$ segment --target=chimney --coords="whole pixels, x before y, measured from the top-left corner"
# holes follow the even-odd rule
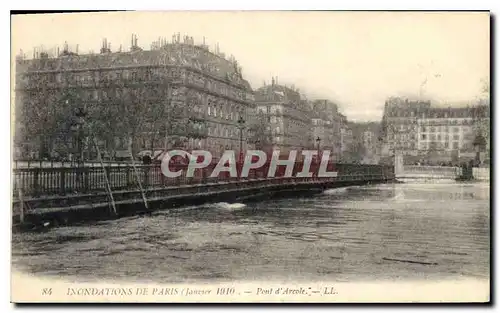
[[[107,43],[106,45],[106,41],[105,37],[102,41],[102,43],[100,51],[101,54],[106,53],[106,49]]]
[[[273,76],[272,78],[272,86],[276,85],[275,84],[275,80]]]
[[[78,50],[79,46],[77,43],[76,48],[76,54],[78,54]]]

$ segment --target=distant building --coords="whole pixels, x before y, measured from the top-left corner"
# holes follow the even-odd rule
[[[313,127],[313,139],[316,141],[319,137],[320,141],[321,149],[330,151],[330,156],[332,160],[340,160],[341,152],[341,117],[338,111],[338,106],[334,103],[328,100],[314,100],[312,104],[313,117],[312,121]]]
[[[366,151],[370,154],[371,154],[375,153],[376,143],[376,136],[374,132],[368,130],[363,132],[363,137],[362,135],[363,141],[363,145]]]
[[[263,86],[255,91],[255,102],[257,110],[263,113],[267,116],[271,130],[274,148],[280,150],[281,154],[288,155],[289,151],[294,150],[300,151],[309,149],[313,147],[312,138],[312,132],[311,109],[307,101],[302,100],[299,91],[293,88],[277,84],[274,77],[271,84]]]
[[[346,116],[342,114],[339,114],[340,118],[340,134],[341,150],[341,154],[340,159],[343,161],[347,161],[347,156],[348,152],[352,149],[353,143],[353,133],[351,128],[350,127]]]
[[[395,98],[391,98],[386,101],[382,121],[382,132],[384,151],[392,155],[397,151],[405,155],[418,155],[418,126],[417,119],[421,114],[430,108],[430,101],[410,101],[407,99]]]
[[[482,105],[463,107],[431,107],[430,102],[416,102],[394,98],[387,101],[382,122],[383,126],[384,143],[389,148],[384,151],[390,155],[396,151],[408,156],[416,156],[422,159],[432,159],[436,161],[441,161],[455,159],[462,157],[472,158],[474,154],[473,142],[478,133],[485,134],[485,138],[489,138],[489,107]]]
[[[364,150],[364,154],[363,163],[368,164],[377,164],[379,160],[379,153],[377,145],[377,136],[375,132],[370,130],[367,130],[362,133],[362,139]]]
[[[163,38],[151,45],[151,50],[144,50],[137,46],[137,37],[133,35],[130,50],[111,52],[110,45],[105,40],[99,54],[79,54],[68,51],[67,47],[53,56],[42,53],[36,55],[30,60],[19,58],[16,64],[16,109],[18,124],[16,143],[24,152],[37,150],[41,157],[56,149],[62,153],[75,152],[75,142],[68,126],[59,121],[71,119],[76,107],[84,107],[88,112],[87,123],[93,127],[93,135],[97,137],[102,149],[108,151],[125,151],[132,147],[135,152],[144,149],[164,148],[164,136],[185,138],[181,143],[184,148],[190,149],[203,148],[211,151],[217,157],[226,149],[238,149],[240,138],[240,116],[248,126],[255,115],[255,109],[253,92],[248,82],[243,78],[241,69],[234,57],[228,58],[216,48],[213,52],[204,44],[195,44],[192,37],[184,36],[181,41],[180,34],[173,34],[171,43]],[[166,120],[162,116],[155,123],[156,114],[163,105],[176,106],[186,108],[187,117],[182,109],[170,112],[176,116],[167,116],[173,122],[177,119],[180,124],[192,123],[191,130],[178,132],[174,129],[167,134],[162,133]],[[39,122],[41,127],[45,127],[43,133],[32,127],[32,122]],[[137,126],[124,116],[136,118]],[[247,137],[243,129],[244,150]],[[86,144],[86,150],[92,150],[91,145]],[[130,135],[133,128],[137,131]]]

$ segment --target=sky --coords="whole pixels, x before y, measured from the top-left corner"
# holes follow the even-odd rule
[[[12,55],[18,54],[21,48],[31,59],[33,48],[42,45],[46,48],[62,47],[65,41],[73,48],[78,44],[79,54],[91,50],[98,52],[105,37],[111,45],[111,50],[116,51],[122,45],[124,50],[130,49],[131,34],[137,34],[139,47],[150,49],[150,43],[161,36],[170,41],[173,33],[192,36],[196,43],[201,43],[204,35],[212,49],[219,42],[220,51],[234,56],[243,68],[243,75],[255,90],[265,82],[270,83],[272,77],[277,77],[279,84],[293,85],[309,99],[329,99],[338,103],[341,111],[352,121],[379,121],[382,117],[384,102],[390,96],[430,99],[438,105],[459,104],[476,100],[480,95],[484,79],[489,82],[490,62],[490,19],[488,13],[445,12],[328,12],[256,11],[196,12],[192,11],[162,12],[146,12],[78,13],[12,16]]]

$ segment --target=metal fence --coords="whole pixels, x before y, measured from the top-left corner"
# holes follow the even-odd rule
[[[203,169],[196,169],[192,177],[186,177],[187,165],[176,164],[170,165],[171,172],[182,171],[179,177],[171,178],[164,175],[159,164],[149,165],[136,165],[122,164],[99,166],[65,167],[41,167],[17,168],[13,170],[14,197],[17,197],[19,189],[22,189],[24,196],[32,197],[56,195],[64,195],[78,193],[90,193],[106,191],[106,176],[112,190],[139,189],[139,182],[146,189],[198,184],[222,183],[226,182],[250,180],[267,178],[270,164],[266,163],[258,169],[251,169],[247,178],[232,177],[228,171],[213,175],[216,164],[211,164]],[[296,176],[303,170],[303,164],[298,162],[294,166],[291,177],[296,181],[312,179],[343,180],[354,177],[359,179],[390,178],[394,177],[393,167],[381,165],[361,165],[333,163],[328,166],[327,171],[337,171],[337,178],[318,178],[319,164],[311,164],[309,172],[312,173],[312,178]],[[278,166],[274,178],[285,177],[285,166]],[[241,172],[242,164],[238,162],[236,166],[238,177]]]
[[[63,168],[86,167],[100,167],[101,163],[97,161],[87,161],[83,162],[71,161],[57,161],[35,160],[16,160],[12,162],[12,166],[14,169],[25,168],[58,168],[65,167]],[[122,161],[124,162],[116,161],[102,161],[107,166],[124,166],[131,165],[131,161]],[[138,161],[134,161],[135,164],[143,164]]]

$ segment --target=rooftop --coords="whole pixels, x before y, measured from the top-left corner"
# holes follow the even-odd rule
[[[210,51],[206,45],[195,45],[191,39],[184,42],[176,41],[172,43],[162,42],[163,45],[154,47],[150,50],[144,50],[133,45],[130,51],[123,52],[119,51],[113,52],[103,46],[100,53],[78,54],[65,50],[56,57],[51,57],[45,53],[41,53],[39,58],[28,60],[18,59],[18,71],[56,71],[68,69],[80,69],[107,68],[122,67],[138,65],[168,65],[189,66],[244,87],[251,90],[249,82],[242,78],[242,70],[235,58],[226,59],[224,54],[217,52]]]

